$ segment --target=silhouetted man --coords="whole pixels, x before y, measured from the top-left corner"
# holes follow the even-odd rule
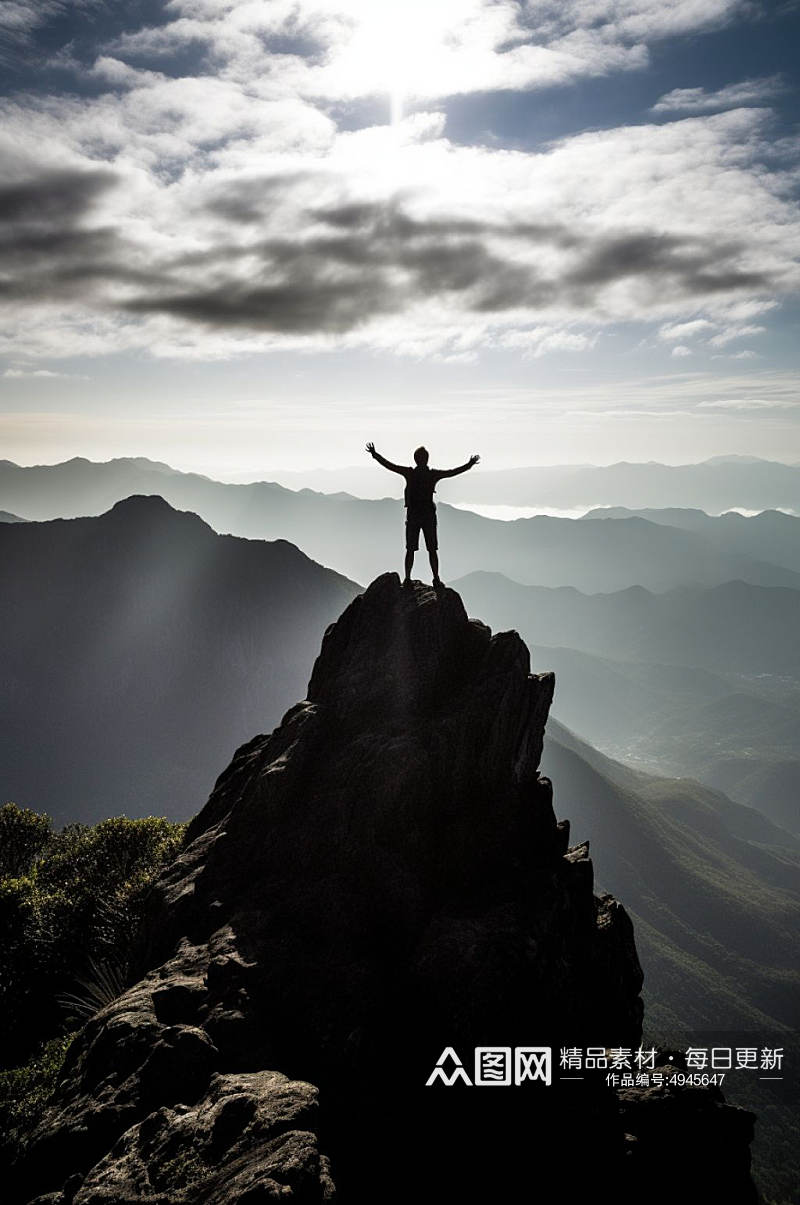
[[[374,443],[370,442],[365,446],[369,454],[385,468],[404,476],[406,482],[404,496],[406,511],[406,548],[404,585],[409,583],[415,552],[419,546],[419,533],[423,532],[433,577],[434,588],[443,586],[439,574],[436,508],[433,496],[437,481],[463,473],[479,462],[479,455],[474,455],[463,465],[447,470],[431,469],[428,464],[429,452],[422,446],[414,451],[414,467],[397,465],[384,458],[375,449]]]

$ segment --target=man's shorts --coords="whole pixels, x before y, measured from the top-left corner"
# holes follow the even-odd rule
[[[417,551],[419,546],[419,535],[421,530],[424,536],[426,548],[429,552],[437,550],[437,519],[435,507],[417,510],[408,509],[406,513],[406,551]]]

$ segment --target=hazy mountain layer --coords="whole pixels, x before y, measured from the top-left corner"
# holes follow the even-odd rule
[[[487,461],[478,472],[451,481],[448,497],[457,502],[562,508],[593,507],[603,505],[635,507],[696,507],[714,514],[735,507],[757,510],[781,507],[800,512],[800,466],[736,456],[718,457],[696,464],[672,466],[655,463],[619,463],[606,466],[583,465],[541,466],[494,471]],[[339,470],[277,471],[269,476],[294,489],[306,487],[325,491],[346,490],[367,498],[399,493],[389,483],[382,487],[370,466],[357,466]],[[411,450],[380,448],[394,461],[410,462]],[[432,463],[445,465],[446,451],[431,447]]]
[[[800,678],[800,643],[796,639],[800,592],[793,589],[760,587],[736,580],[709,589],[685,588],[658,594],[636,587],[617,592],[587,594],[572,588],[551,589],[524,585],[497,574],[475,573],[456,582],[472,609],[489,615],[494,623],[517,628],[532,645],[562,646],[622,660],[658,662],[662,664],[729,674],[771,674]]]
[[[800,833],[800,756],[798,726],[800,711],[800,683],[776,676],[724,675],[677,665],[613,660],[575,650],[537,645],[532,658],[537,667],[549,666],[556,672],[559,685],[555,715],[607,754],[646,770],[676,777],[690,775],[757,809],[785,831]],[[781,841],[789,840],[789,832],[783,831]]]
[[[734,582],[708,590],[683,589],[659,595],[636,589],[609,594],[585,595],[571,589],[553,590],[522,586],[499,575],[473,574],[457,583],[470,607],[488,616],[494,624],[518,628],[531,647],[534,664],[555,668],[559,685],[554,708],[557,717],[608,753],[664,775],[693,776],[762,811],[777,824],[797,834],[800,830],[800,651],[795,634],[800,606],[799,592],[753,587]]]
[[[0,798],[49,812],[57,822],[95,820],[119,813],[187,818],[210,789],[221,764],[255,728],[272,726],[304,685],[320,635],[359,587],[315,563],[286,541],[268,543],[218,536],[197,515],[178,513],[158,498],[131,498],[100,518],[0,526],[0,668],[3,684],[0,706]]]
[[[597,885],[619,896],[633,917],[637,946],[644,973],[645,1029],[650,1038],[685,1049],[689,1045],[783,1047],[787,1069],[795,1065],[800,1052],[796,1039],[800,990],[796,935],[800,914],[800,854],[784,847],[789,838],[760,815],[687,778],[667,779],[638,772],[604,756],[550,716],[541,768],[553,778],[555,814],[570,816],[573,834],[589,839]],[[789,1069],[784,1082],[764,1082],[743,1072],[732,1074],[723,1086],[728,1099],[754,1110],[758,1117],[753,1154],[755,1172],[774,1200],[795,1201],[797,1185],[796,1121],[799,1099],[794,1075]],[[556,672],[556,702],[561,688]]]
[[[542,765],[555,784],[555,813],[571,816],[572,831],[589,840],[598,884],[620,896],[635,918],[638,948],[645,973],[645,999],[649,1023],[660,1029],[708,1029],[771,1033],[798,1027],[800,1002],[795,933],[800,920],[800,854],[772,844],[781,833],[757,814],[690,779],[667,779],[646,774],[610,760],[551,718]]]
[[[402,565],[404,509],[398,500],[367,501],[344,495],[322,495],[307,491],[293,492],[275,484],[230,485],[141,461],[121,460],[98,464],[76,459],[60,465],[23,468],[4,462],[0,464],[0,505],[34,519],[96,514],[132,493],[161,495],[174,507],[198,513],[216,530],[247,537],[291,540],[315,559],[356,580],[365,582],[389,567]],[[614,590],[638,584],[659,592],[681,585],[714,585],[735,579],[768,585],[800,588],[800,574],[762,560],[719,551],[711,540],[694,533],[635,518],[620,520],[574,520],[537,517],[506,524],[440,504],[439,523],[443,575],[449,580],[477,570],[499,571],[520,581],[552,586],[571,585],[586,591]],[[441,500],[448,499],[452,480],[440,485]]]
[[[711,517],[702,510],[674,507],[665,509],[612,507],[592,509],[583,517],[588,519],[640,517],[652,522],[694,532],[710,540],[716,548],[729,554],[753,557],[797,571],[800,570],[800,518],[775,510],[766,510],[756,515],[746,516],[734,511]]]

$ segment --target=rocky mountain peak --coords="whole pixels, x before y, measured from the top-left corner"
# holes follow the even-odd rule
[[[151,525],[181,522],[186,525],[207,531],[211,530],[208,524],[193,512],[178,510],[158,494],[133,494],[116,502],[103,517],[108,522],[120,524],[124,523],[140,525],[145,523]]]
[[[553,687],[553,674],[530,674],[528,651],[516,632],[496,633],[466,615],[459,595],[385,574],[354,599],[325,635],[305,699],[289,709],[278,728],[240,748],[190,827],[185,848],[154,888],[144,961],[134,984],[90,1021],[70,1048],[64,1079],[43,1124],[32,1134],[17,1171],[42,1205],[291,1201],[418,1202],[516,1199],[520,1184],[581,1152],[581,1165],[562,1172],[564,1201],[583,1200],[599,1179],[612,1178],[619,1200],[637,1200],[641,1182],[677,1144],[734,1149],[731,1202],[747,1201],[747,1115],[707,1093],[658,1112],[637,1095],[622,1102],[600,1077],[497,1088],[428,1083],[447,1050],[472,1071],[477,1048],[551,1047],[593,1044],[636,1047],[642,1036],[641,974],[629,916],[611,895],[595,896],[587,843],[569,847],[569,823],[555,820],[551,783],[537,772]]]

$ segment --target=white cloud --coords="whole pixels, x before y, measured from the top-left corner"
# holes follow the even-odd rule
[[[661,97],[653,107],[651,111],[655,113],[704,113],[733,108],[743,105],[761,104],[773,98],[785,89],[780,76],[774,76],[745,80],[710,92],[701,87],[675,89]]]
[[[649,407],[631,407],[625,408],[613,407],[605,409],[578,409],[566,411],[566,416],[571,418],[600,420],[602,422],[609,420],[640,421],[646,423],[654,420],[659,421],[669,421],[677,418],[683,420],[695,420],[704,417],[689,409],[681,408],[660,409]]]
[[[722,347],[737,339],[765,333],[766,329],[763,325],[745,324],[732,326],[721,331],[710,338],[709,342],[713,346],[718,347]]]
[[[305,97],[338,100],[383,93],[420,100],[495,89],[532,89],[614,71],[640,69],[648,63],[648,43],[662,38],[724,24],[743,8],[742,0],[681,0],[668,4],[648,0],[539,0],[527,3],[502,0],[364,0],[230,0],[174,0],[168,8],[175,18],[166,24],[125,34],[111,48],[116,55],[157,61],[185,50],[202,48],[227,77],[244,81],[259,78]]]
[[[664,340],[672,340],[689,338],[706,332],[715,328],[715,324],[707,319],[700,318],[678,323],[668,324],[661,327],[658,333],[660,338]]]
[[[685,345],[678,345],[673,347],[671,353],[672,357],[677,358],[684,358],[692,355],[692,349]]]
[[[750,371],[745,375],[730,373],[726,375],[704,371],[670,371],[661,376],[633,377],[623,381],[599,381],[592,387],[583,386],[579,389],[567,386],[559,389],[558,396],[562,405],[573,401],[575,408],[582,407],[586,413],[607,412],[610,404],[619,415],[636,414],[644,416],[653,411],[662,414],[735,411],[751,408],[795,411],[800,418],[800,378],[797,374],[772,371]],[[513,395],[502,393],[491,402],[500,406],[513,403]],[[536,398],[543,403],[551,399],[547,390],[536,390]]]
[[[0,160],[10,235],[2,249],[9,317],[0,348],[38,357],[142,347],[152,354],[211,358],[270,349],[390,348],[410,356],[473,357],[482,345],[516,349],[529,356],[590,349],[603,329],[618,321],[654,323],[679,358],[697,336],[717,347],[760,330],[752,321],[796,285],[800,227],[782,172],[764,165],[769,145],[760,111],[745,109],[687,120],[585,133],[533,152],[460,145],[448,140],[443,113],[420,111],[397,123],[347,131],[337,127],[327,102],[381,90],[423,97],[499,86],[523,88],[637,65],[651,39],[727,21],[738,9],[733,0],[683,0],[670,6],[643,0],[549,0],[522,8],[509,0],[408,0],[376,6],[372,0],[218,0],[172,0],[168,24],[127,34],[97,58],[91,74],[108,89],[98,96],[20,95],[1,104]],[[170,76],[168,55],[192,45],[204,47],[203,75]]]
[[[145,346],[157,354],[216,356],[274,347],[391,346],[408,354],[462,354],[484,343],[521,347],[528,354],[590,348],[599,330],[616,321],[659,322],[661,339],[679,341],[710,333],[714,347],[763,329],[746,320],[775,304],[772,295],[790,289],[800,225],[777,180],[759,164],[760,114],[748,110],[645,128],[639,126],[579,135],[536,153],[461,146],[446,140],[441,114],[418,114],[399,125],[338,133],[329,118],[301,101],[251,102],[228,81],[162,81],[159,77],[109,98],[5,104],[4,156],[12,208],[17,189],[31,194],[14,219],[18,235],[4,269],[11,279],[9,320],[19,320],[17,353],[69,355],[70,336],[84,348]],[[42,222],[54,223],[46,256],[37,258]],[[203,97],[219,102],[214,115],[204,117]],[[108,166],[98,171],[98,146]]]
[[[698,408],[705,410],[738,411],[787,410],[800,408],[800,397],[795,401],[784,399],[742,397],[714,400],[706,400],[698,403]]]
[[[85,380],[90,378],[85,376],[42,369],[30,369],[16,368],[12,367],[5,370],[2,375],[5,379],[76,379]]]
[[[540,325],[532,328],[501,332],[494,341],[500,347],[522,351],[524,358],[537,358],[553,352],[581,352],[589,350],[594,347],[597,341],[597,334],[590,334]]]

